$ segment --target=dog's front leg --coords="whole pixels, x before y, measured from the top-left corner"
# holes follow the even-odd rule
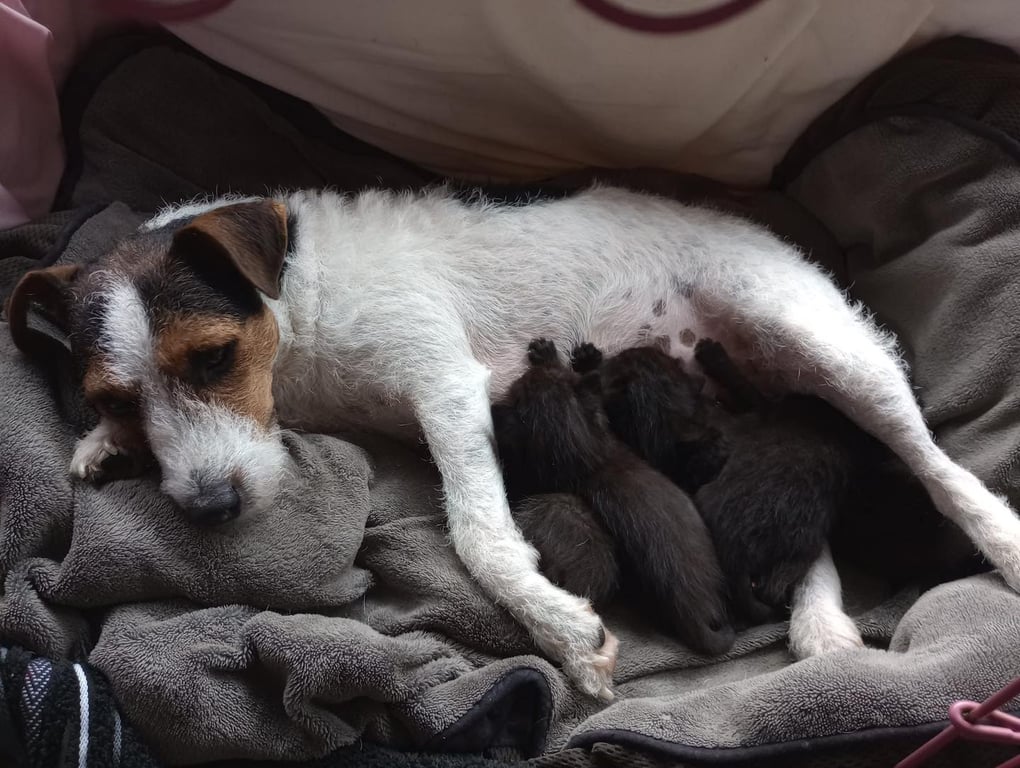
[[[858,648],[864,644],[854,622],[843,610],[841,581],[827,544],[821,554],[795,589],[793,598],[789,630],[790,647],[796,657],[805,658],[834,651]]]
[[[442,475],[448,525],[453,545],[463,564],[483,589],[526,627],[542,651],[561,664],[565,673],[586,693],[608,700],[612,697],[611,686],[617,642],[605,629],[587,601],[552,585],[538,570],[536,551],[524,539],[511,516],[496,455],[488,392],[489,371],[468,354],[463,359],[450,361],[426,374],[415,371],[413,405],[434,459]]]
[[[148,447],[137,429],[104,417],[99,424],[77,442],[68,471],[74,476],[95,483],[140,475],[151,459]]]

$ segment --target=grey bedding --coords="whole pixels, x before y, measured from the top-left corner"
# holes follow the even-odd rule
[[[848,598],[871,649],[792,663],[780,624],[747,630],[724,659],[704,659],[655,632],[622,605],[604,614],[621,641],[616,702],[606,708],[573,692],[555,667],[537,655],[524,632],[474,586],[449,547],[436,494],[438,478],[425,455],[369,436],[287,434],[287,445],[304,471],[272,512],[217,531],[190,528],[158,492],[154,476],[93,488],[66,477],[73,442],[90,420],[73,387],[26,364],[0,330],[0,640],[53,657],[84,658],[107,677],[127,719],[167,763],[193,763],[231,757],[308,759],[363,739],[407,749],[480,750],[506,746],[527,755],[610,740],[689,759],[744,760],[770,745],[806,745],[869,729],[916,726],[942,720],[955,698],[984,698],[1020,672],[1020,600],[993,573],[897,595],[866,579],[850,579]],[[739,209],[804,242],[873,306],[904,341],[929,420],[945,447],[994,486],[1020,501],[1016,462],[1019,322],[1015,260],[1020,168],[996,140],[941,117],[892,115],[846,129],[844,138],[792,154],[772,192],[736,197],[704,181],[651,173],[609,174],[614,180]],[[297,104],[236,77],[169,42],[124,39],[107,45],[83,63],[65,96],[65,117],[73,128],[61,213],[25,229],[0,233],[0,296],[24,269],[40,261],[88,260],[164,201],[215,191],[261,192],[276,186],[421,186],[432,177],[332,131]],[[579,176],[551,186],[575,186]]]

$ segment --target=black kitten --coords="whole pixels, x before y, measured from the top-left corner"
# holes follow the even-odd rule
[[[662,625],[694,649],[711,655],[725,652],[735,637],[728,623],[724,597],[724,582],[708,531],[688,495],[637,457],[612,435],[602,404],[601,388],[598,374],[581,375],[561,364],[553,342],[536,340],[528,348],[530,367],[512,386],[505,400],[492,408],[497,444],[511,503],[516,505],[529,496],[552,493],[575,493],[592,509],[617,544],[624,581]]]
[[[813,560],[808,554],[821,548],[823,530],[830,541],[835,555],[842,562],[852,562],[873,575],[884,577],[895,590],[910,583],[926,587],[979,572],[986,564],[962,530],[939,514],[923,484],[885,444],[873,437],[820,397],[790,394],[776,400],[766,399],[736,368],[720,344],[704,339],[694,350],[702,369],[725,389],[736,409],[750,409],[753,413],[742,420],[743,428],[752,432],[743,455],[747,465],[770,463],[777,469],[768,475],[769,487],[778,489],[788,482],[799,494],[782,508],[791,511],[799,502],[801,511],[788,514],[789,531],[801,537],[800,547],[790,547],[780,530],[765,541],[786,565],[774,570],[770,577],[748,580],[755,598],[773,608],[788,602],[789,594]],[[698,494],[698,503],[718,510],[727,492],[713,483]],[[767,452],[762,449],[762,438],[772,435]],[[734,474],[740,461],[734,461]]]
[[[571,593],[588,598],[596,608],[600,608],[617,594],[620,578],[614,542],[589,507],[577,495],[556,493],[529,496],[512,505],[512,514],[524,536],[539,553],[541,570],[551,582]]]
[[[838,506],[849,492],[852,449],[845,440],[848,422],[817,398],[789,396],[770,403],[740,374],[720,344],[703,339],[694,353],[705,374],[714,380],[738,413],[708,406],[700,394],[700,383],[688,375],[680,361],[655,348],[633,348],[605,361],[601,368],[612,429],[636,452],[683,487],[693,490],[699,511],[711,531],[737,616],[755,624],[766,620],[787,604],[792,587],[804,576],[828,538]],[[697,451],[705,452],[699,466]]]
[[[791,394],[769,401],[738,370],[720,343],[703,339],[695,347],[695,357],[706,375],[714,380],[729,401],[731,412],[715,409],[716,418],[729,443],[728,461],[718,477],[698,491],[697,503],[715,539],[737,609],[747,619],[756,623],[771,618],[787,607],[794,588],[822,552],[837,516],[852,492],[857,458],[869,452],[869,437],[832,406],[817,397]]]
[[[691,495],[718,475],[726,460],[728,449],[721,433],[712,423],[713,415],[701,393],[705,379],[689,375],[680,360],[654,347],[640,347],[622,351],[603,364],[601,353],[592,344],[581,344],[574,352],[572,362],[575,371],[583,374],[598,370],[603,394],[603,406],[614,434],[643,459],[671,479],[677,485]]]
[[[935,561],[952,552],[957,573],[971,567],[972,561],[956,556],[958,538],[944,526],[923,486],[883,444],[871,437],[831,405],[817,397],[792,394],[769,400],[740,373],[720,343],[705,339],[697,344],[694,354],[704,373],[716,383],[730,410],[694,403],[701,384],[688,375],[679,362],[653,347],[629,350],[605,362],[602,368],[611,426],[638,453],[685,488],[701,483],[708,475],[689,471],[690,460],[681,453],[662,450],[666,434],[675,434],[682,444],[707,440],[709,461],[721,471],[697,489],[696,504],[711,531],[737,613],[753,624],[773,618],[787,608],[792,592],[832,535],[836,553],[853,553],[874,572],[905,581],[933,568]],[[881,562],[874,562],[873,555],[881,550]]]

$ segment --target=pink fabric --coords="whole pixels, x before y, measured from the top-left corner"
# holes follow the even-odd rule
[[[0,111],[0,228],[8,228],[44,214],[50,209],[64,163],[57,94],[75,56],[97,27],[99,21],[90,3],[79,0],[0,0],[0,104],[5,105]]]

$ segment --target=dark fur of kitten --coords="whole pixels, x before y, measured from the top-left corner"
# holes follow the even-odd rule
[[[701,395],[704,379],[687,373],[681,361],[654,347],[638,347],[625,350],[604,362],[600,351],[591,344],[581,344],[574,350],[572,361],[575,371],[582,374],[598,371],[603,393],[603,406],[614,434],[643,459],[671,479],[676,484],[691,495],[718,475],[727,459],[728,447],[723,436],[713,423],[712,409]]]
[[[512,506],[538,494],[569,493],[577,495],[590,507],[616,543],[625,588],[646,606],[650,617],[693,649],[710,655],[726,652],[735,637],[728,620],[723,576],[708,531],[689,496],[637,457],[612,435],[602,405],[602,393],[598,374],[580,375],[561,363],[552,341],[534,340],[528,348],[530,367],[511,387],[506,399],[492,408],[497,445]]]
[[[563,493],[528,496],[512,506],[512,514],[524,536],[539,553],[541,570],[552,582],[571,593],[588,598],[596,608],[600,608],[618,594],[620,576],[614,542],[588,506],[576,495]]]
[[[606,361],[601,368],[606,409],[614,431],[640,456],[695,494],[697,505],[712,534],[737,616],[754,624],[773,618],[787,606],[794,586],[801,580],[831,535],[835,552],[853,556],[871,571],[900,582],[931,576],[938,563],[949,559],[960,573],[973,563],[960,555],[958,538],[946,528],[923,487],[890,451],[821,398],[792,394],[769,400],[740,373],[720,343],[702,339],[694,352],[704,374],[716,382],[730,409],[706,405],[697,379],[687,374],[681,362],[652,347],[628,350]],[[670,447],[670,435],[679,446],[705,445],[710,466],[719,468],[716,477],[705,472],[682,451]]]

